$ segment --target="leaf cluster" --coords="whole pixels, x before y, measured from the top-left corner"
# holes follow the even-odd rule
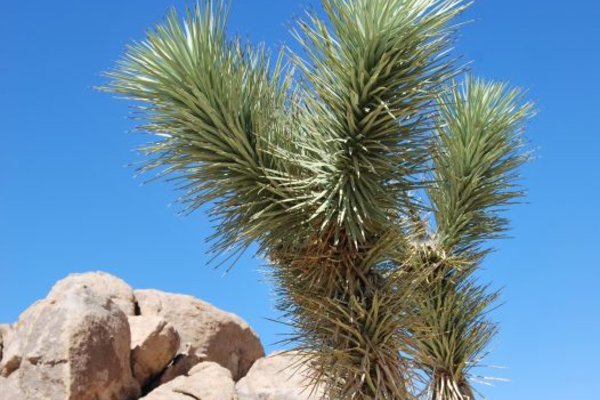
[[[484,241],[502,236],[508,225],[500,211],[523,195],[517,184],[518,169],[527,159],[521,140],[524,123],[533,112],[518,90],[468,77],[464,84],[453,83],[462,70],[450,55],[457,17],[469,4],[461,0],[321,0],[324,16],[308,13],[294,33],[305,53],[301,56],[281,50],[274,62],[266,49],[227,35],[227,5],[222,1],[201,1],[181,18],[174,11],[141,41],[130,45],[104,89],[134,101],[139,128],[157,139],[142,149],[149,159],[144,170],[159,170],[159,176],[174,180],[183,192],[181,199],[188,213],[208,204],[215,224],[214,253],[235,256],[255,242],[270,264],[284,320],[295,329],[291,340],[313,363],[312,383],[324,385],[329,399],[411,399],[419,397],[417,381],[425,375],[432,400],[462,400],[474,397],[469,378],[497,328],[485,315],[498,295],[476,281],[474,273],[488,250]],[[421,192],[428,198],[420,201],[413,193]]]

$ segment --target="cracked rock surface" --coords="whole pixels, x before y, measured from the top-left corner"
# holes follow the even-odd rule
[[[0,373],[6,380],[1,384],[23,393],[23,399],[32,400],[126,400],[140,396],[139,386],[132,376],[130,364],[130,332],[126,315],[109,298],[101,298],[85,286],[73,286],[55,294],[50,298],[38,302],[23,313],[13,328],[0,365]]]
[[[155,378],[169,365],[176,355],[180,344],[180,338],[176,329],[164,319],[154,316],[133,316],[129,318],[129,323],[132,336],[131,349],[131,365],[134,376],[140,385],[143,387],[149,384],[153,378]]]
[[[150,290],[134,290],[121,279],[102,272],[71,275],[57,283],[46,298],[32,304],[13,325],[0,324],[0,400],[303,400],[315,400],[310,391],[303,390],[306,369],[297,369],[298,355],[284,356],[277,354],[265,358],[263,347],[257,335],[243,319],[193,297]]]
[[[166,371],[161,383],[165,383],[177,376],[187,373],[191,367],[202,361],[213,361],[230,370],[234,380],[238,380],[247,373],[255,360],[264,356],[263,347],[257,335],[244,320],[233,314],[220,310],[208,303],[190,296],[160,292],[155,290],[136,290],[135,295],[142,315],[149,315],[160,316],[173,325],[181,337],[180,356],[177,362],[173,366],[174,370]]]

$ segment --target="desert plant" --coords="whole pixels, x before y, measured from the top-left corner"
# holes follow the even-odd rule
[[[313,383],[320,383],[330,399],[410,399],[425,395],[436,400],[473,398],[469,372],[476,365],[496,327],[484,315],[495,296],[472,277],[486,253],[483,242],[502,233],[506,225],[497,212],[521,193],[515,186],[516,169],[525,159],[519,142],[523,123],[531,112],[516,91],[472,79],[461,85],[453,82],[463,71],[449,55],[457,15],[468,6],[461,0],[321,0],[325,17],[309,13],[294,32],[305,52],[301,57],[283,49],[273,64],[266,50],[226,36],[226,8],[222,2],[201,2],[180,20],[174,11],[141,42],[131,45],[110,76],[106,89],[139,103],[140,130],[153,134],[158,139],[142,150],[150,159],[145,169],[159,168],[161,176],[172,176],[184,191],[181,199],[189,212],[209,203],[216,222],[214,252],[235,256],[255,242],[271,267],[284,319],[295,328],[291,340],[313,363]],[[421,394],[418,379],[425,377],[428,390]]]
[[[413,356],[430,377],[429,393],[432,398],[458,400],[475,397],[469,382],[469,372],[478,365],[490,340],[496,332],[496,325],[486,319],[486,312],[498,294],[477,283],[472,275],[489,250],[484,245],[486,240],[501,237],[509,222],[499,215],[501,208],[513,202],[523,194],[516,184],[517,170],[529,157],[523,150],[521,135],[524,123],[532,114],[532,104],[523,102],[519,89],[508,90],[505,85],[484,82],[468,78],[462,88],[454,86],[438,99],[438,121],[433,154],[432,184],[427,187],[436,225],[432,233],[424,233],[424,243],[418,246],[416,269],[429,265],[432,271],[416,300],[419,319],[413,330],[416,347]]]

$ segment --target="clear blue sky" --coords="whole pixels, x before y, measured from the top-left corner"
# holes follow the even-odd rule
[[[129,105],[92,89],[103,82],[99,72],[109,69],[130,40],[141,38],[148,27],[161,20],[169,6],[186,4],[179,0],[27,1],[1,0],[0,33],[0,321],[11,322],[32,302],[44,296],[53,282],[71,272],[101,269],[116,273],[136,287],[151,287],[193,294],[244,317],[260,333],[269,351],[284,328],[265,319],[275,316],[271,292],[258,269],[259,261],[247,256],[228,274],[205,267],[204,239],[211,231],[206,215],[199,213],[186,218],[177,216],[177,206],[169,207],[176,195],[167,183],[143,185],[129,164],[140,160],[132,150],[143,138],[127,133],[133,125],[126,117]],[[598,164],[600,129],[596,121],[600,108],[600,4],[593,0],[480,0],[465,16],[476,20],[463,30],[456,49],[474,62],[472,70],[483,77],[506,80],[530,89],[530,97],[538,101],[540,112],[528,133],[538,158],[525,169],[528,202],[509,213],[514,220],[513,240],[498,243],[499,251],[490,258],[483,276],[504,289],[504,305],[493,314],[503,326],[488,362],[508,368],[483,372],[512,379],[484,392],[493,400],[556,400],[597,398],[599,391],[600,328],[599,207],[600,189]],[[291,40],[288,30],[307,2],[303,0],[233,0],[231,30],[274,47]]]

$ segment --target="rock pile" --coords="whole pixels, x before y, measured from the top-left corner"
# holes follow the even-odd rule
[[[265,358],[263,347],[256,333],[240,318],[193,297],[150,290],[134,290],[121,280],[106,273],[96,272],[72,275],[57,283],[46,298],[33,304],[13,325],[0,324],[0,400],[267,400],[317,400],[321,392],[304,389],[303,381],[304,369],[297,368],[297,355],[279,352]]]

